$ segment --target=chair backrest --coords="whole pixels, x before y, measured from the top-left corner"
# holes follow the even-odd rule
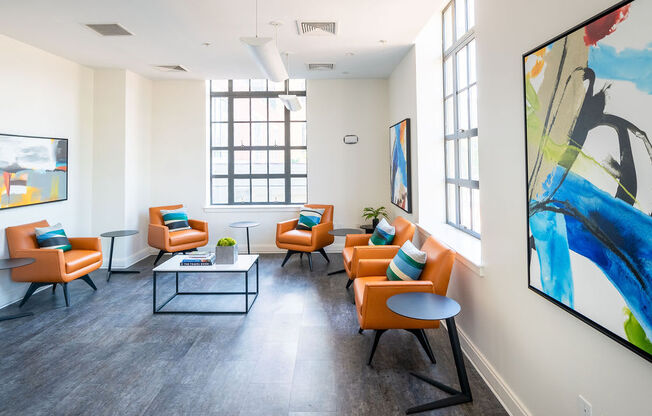
[[[420,250],[427,253],[427,261],[421,275],[420,280],[430,280],[434,285],[434,292],[439,295],[445,296],[446,295],[452,269],[455,259],[455,251],[437,240],[431,236],[425,241]]]
[[[9,249],[10,257],[14,258],[16,250],[29,249],[34,249],[39,248],[35,234],[35,227],[48,227],[49,225],[45,219],[40,221],[11,227],[7,227],[5,231],[6,233],[7,244]]]
[[[311,204],[306,204],[305,206],[309,208],[323,209],[325,210],[322,216],[320,223],[332,223],[333,221],[334,206],[333,205]]]
[[[397,216],[392,224],[395,228],[395,236],[391,244],[401,246],[408,240],[412,240],[416,229],[416,225],[401,216]]]
[[[149,223],[157,225],[164,225],[160,210],[172,210],[181,208],[183,207],[182,203],[177,205],[174,205],[154,207],[149,207]]]

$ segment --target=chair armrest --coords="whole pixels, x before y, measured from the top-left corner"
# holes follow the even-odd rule
[[[65,262],[62,249],[21,249],[14,252],[14,258],[21,258],[30,257],[35,259],[35,263],[12,270],[12,277],[14,274],[24,277],[29,276],[30,280],[25,280],[21,279],[20,281],[28,281],[37,282],[43,279],[50,280],[49,277],[54,276],[63,276],[65,273]]]
[[[333,243],[335,237],[331,235],[328,232],[333,229],[333,223],[331,222],[317,224],[311,228],[311,245],[317,249],[322,248]]]
[[[372,234],[347,234],[345,238],[345,247],[363,246],[367,246],[370,238]]]
[[[352,276],[357,277],[359,261],[362,259],[393,259],[400,248],[399,246],[389,245],[382,246],[355,246],[353,249],[353,253],[351,263],[351,268]]]
[[[71,245],[72,249],[100,251],[102,251],[100,238],[94,237],[73,237],[68,239]]]
[[[193,229],[204,232],[208,233],[208,223],[205,221],[197,220],[193,219],[189,219],[188,222],[189,226]]]
[[[390,259],[361,259],[358,264],[358,268],[356,277],[384,276],[385,276],[388,267],[392,260]]]
[[[298,218],[294,218],[296,219],[293,219],[277,223],[277,227],[276,234],[277,237],[281,234],[296,228],[296,227],[298,223]]]
[[[394,314],[386,305],[387,299],[396,294],[414,292],[419,292],[434,293],[434,286],[432,282],[427,280],[421,281],[416,281],[371,281],[365,282],[363,297],[362,314],[367,322],[373,326],[373,320],[377,318],[381,319],[388,314]]]
[[[169,240],[169,231],[168,227],[164,225],[154,224],[149,224],[148,231],[148,244],[153,247],[157,248],[161,250],[166,250],[166,247]]]

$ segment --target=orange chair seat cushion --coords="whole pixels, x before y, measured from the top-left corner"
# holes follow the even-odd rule
[[[356,307],[361,308],[363,304],[363,300],[365,288],[365,283],[372,281],[385,281],[388,279],[384,276],[372,276],[370,277],[358,278],[354,280],[353,286],[354,288]]]
[[[295,229],[281,233],[278,237],[278,241],[282,243],[299,245],[310,246],[312,239],[312,232],[308,230],[297,230]]]
[[[69,274],[88,266],[101,261],[102,259],[102,253],[98,251],[90,250],[77,250],[73,249],[63,253],[66,269],[66,273]]]
[[[345,247],[342,252],[342,255],[344,263],[346,264],[350,271],[351,265],[353,254],[354,247]]]
[[[203,241],[206,237],[206,232],[200,231],[193,229],[188,229],[174,232],[169,234],[170,245],[174,246],[196,242]]]

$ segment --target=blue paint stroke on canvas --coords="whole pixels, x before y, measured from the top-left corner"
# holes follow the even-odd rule
[[[597,78],[630,81],[634,83],[638,89],[648,94],[652,94],[652,49],[640,50],[628,48],[618,52],[614,47],[600,43],[598,47],[589,47],[588,67],[592,69],[595,73]]]

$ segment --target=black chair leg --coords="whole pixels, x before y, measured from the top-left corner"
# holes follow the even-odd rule
[[[325,258],[328,263],[330,263],[330,260],[325,251],[324,248],[322,248],[318,250],[321,255]]]
[[[304,254],[302,251],[300,254],[300,260],[302,260]]]
[[[348,279],[348,281],[346,285],[347,290],[349,287],[350,289],[350,287],[353,283],[354,280],[350,279]]]
[[[94,283],[91,279],[89,275],[86,275],[79,278],[81,279],[89,285],[93,290],[97,290],[97,289]]]
[[[23,299],[19,305],[19,307],[22,307],[26,302],[38,288],[42,286],[48,285],[51,283],[31,283]]]
[[[408,331],[415,335],[424,350],[433,364],[436,364],[436,360],[424,330],[422,329],[408,329]]]
[[[311,272],[313,271],[312,258],[312,253],[306,253],[308,260],[309,264],[309,268]]]
[[[295,251],[289,250],[288,250],[284,259],[282,263],[281,267],[285,267],[284,266],[292,255],[296,253]]]
[[[56,285],[58,284],[54,283],[52,287],[52,293],[54,294],[56,290]]]
[[[375,336],[370,353],[367,365],[371,365],[372,360],[378,344],[379,340],[382,335],[382,334],[387,331],[383,329],[384,330],[375,330]]]
[[[156,265],[161,258],[165,253],[165,251],[164,250],[160,250],[154,262],[154,266]]]
[[[66,307],[69,307],[69,298],[68,287],[68,283],[62,283]]]
[[[362,334],[363,333],[363,329],[360,327],[358,331],[358,334]]]

